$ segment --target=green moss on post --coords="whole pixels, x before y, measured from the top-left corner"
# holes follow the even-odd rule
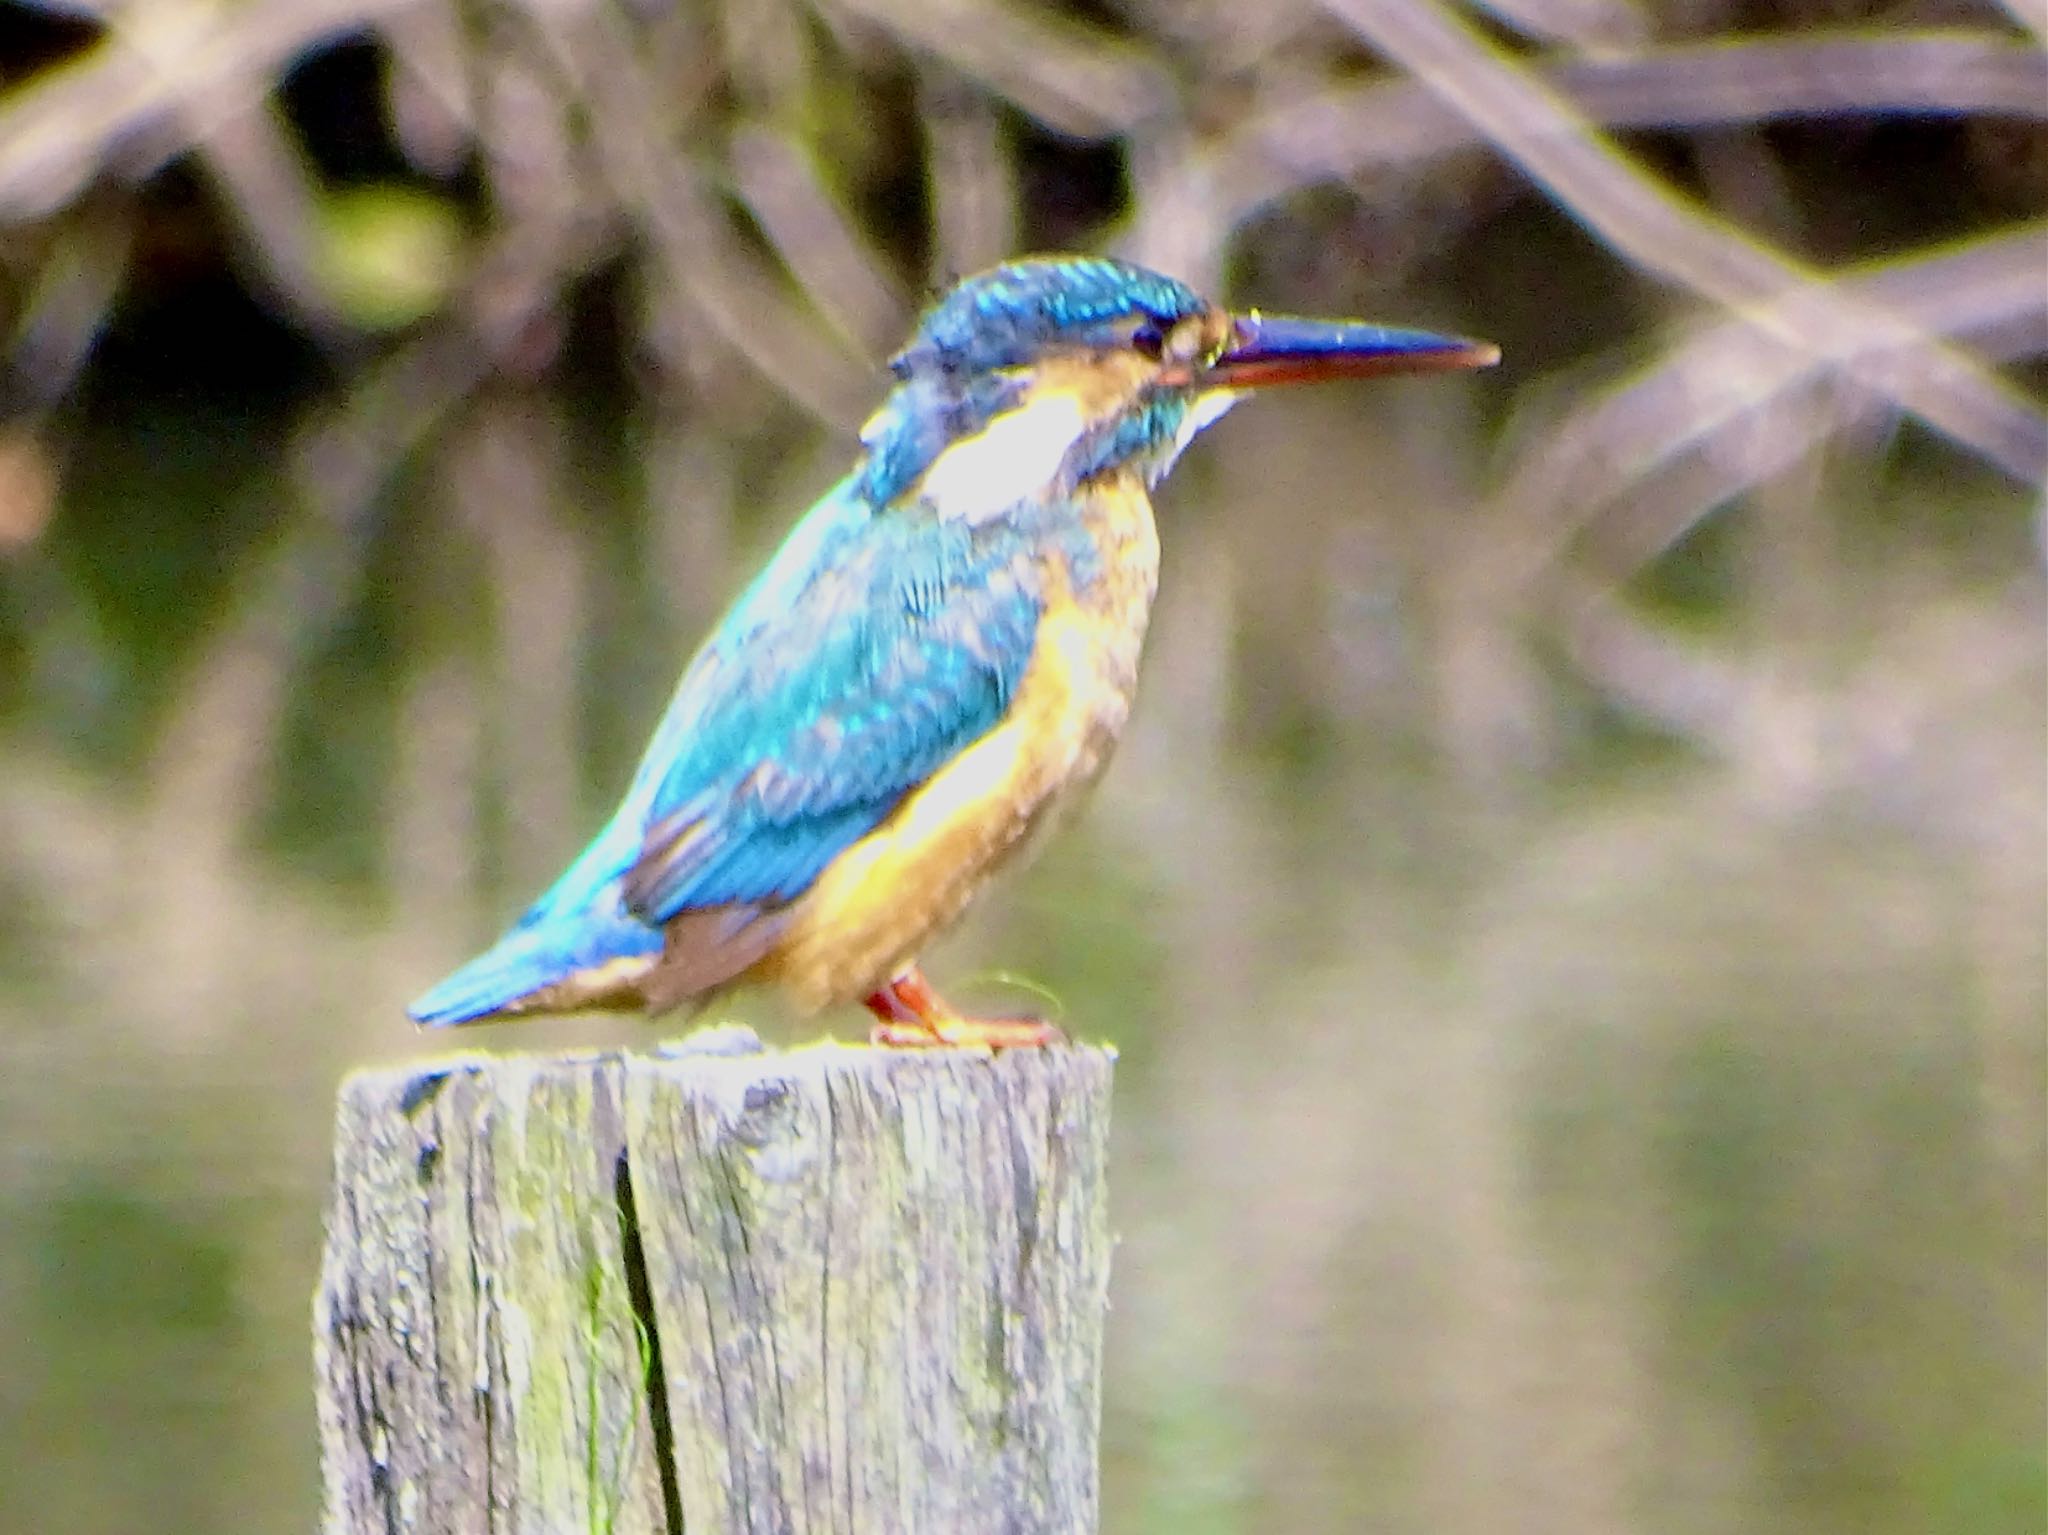
[[[1104,1177],[1112,1056],[1101,1050],[927,1054],[820,1046],[789,1053],[474,1058],[352,1075],[340,1090],[334,1190],[314,1326],[328,1535],[390,1530],[695,1535],[952,1531],[1081,1532],[1095,1529],[1102,1328],[1109,1258]]]

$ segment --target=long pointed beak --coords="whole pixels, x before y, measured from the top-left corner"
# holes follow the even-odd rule
[[[1209,367],[1200,371],[1197,381],[1206,388],[1244,389],[1279,384],[1490,367],[1499,361],[1499,348],[1491,343],[1424,331],[1345,320],[1327,320],[1250,312],[1234,318],[1232,341]]]

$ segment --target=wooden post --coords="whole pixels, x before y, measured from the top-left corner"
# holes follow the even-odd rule
[[[354,1074],[341,1086],[326,1249],[313,1317],[327,1535],[496,1535],[965,1535],[1094,1531],[1103,1325],[1109,1258],[1105,1178],[1112,1053],[1091,1047],[1003,1053],[882,1051],[826,1045],[768,1054],[744,1030],[714,1033],[742,1053],[468,1057]]]

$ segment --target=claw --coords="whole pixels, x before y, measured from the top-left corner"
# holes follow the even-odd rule
[[[1063,1033],[1048,1022],[1031,1018],[984,1020],[965,1018],[935,992],[920,970],[914,965],[866,999],[865,1005],[881,1020],[870,1031],[870,1044],[890,1048],[1040,1048],[1066,1042]]]

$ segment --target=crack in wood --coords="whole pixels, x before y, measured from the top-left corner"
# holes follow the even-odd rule
[[[614,1184],[615,1199],[629,1302],[645,1356],[644,1391],[652,1430],[653,1452],[662,1495],[665,1535],[687,1535],[675,1465],[675,1444],[658,1321],[634,1197],[629,1154],[622,1148],[616,1160]]]

